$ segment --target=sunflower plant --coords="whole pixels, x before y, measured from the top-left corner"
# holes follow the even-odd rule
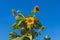
[[[11,27],[12,29],[17,30],[19,29],[21,31],[19,36],[16,32],[11,32],[9,38],[9,40],[32,40],[39,35],[40,35],[40,30],[43,30],[44,28],[44,26],[43,26],[38,18],[39,17],[34,16],[36,15],[31,14],[28,16],[26,16],[19,11],[21,10],[18,10],[12,9],[12,13],[13,17],[17,12],[18,14],[19,15],[15,16],[16,21]],[[39,14],[40,11],[38,6],[35,6],[33,10],[32,9],[32,13],[38,12]],[[35,30],[35,29],[39,29],[37,33]]]

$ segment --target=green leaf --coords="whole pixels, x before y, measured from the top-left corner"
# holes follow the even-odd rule
[[[33,26],[34,28],[39,29],[40,29],[41,25],[42,26],[41,22],[35,20],[35,22]]]
[[[21,35],[27,34],[25,33],[27,32],[26,29],[22,29],[21,31]]]
[[[18,37],[20,35],[18,35],[14,32],[10,32],[9,36],[9,40],[11,40]]]
[[[11,27],[14,29],[19,29],[20,28],[19,24],[20,26],[19,22],[15,22]]]
[[[30,38],[28,37],[24,37],[23,40],[30,40]]]
[[[36,17],[34,17],[36,21],[38,21],[40,20]]]
[[[27,26],[26,24],[25,21],[21,21],[23,22],[19,25],[22,29],[23,26],[26,30]]]
[[[40,29],[43,30],[44,30],[44,26],[41,26]]]
[[[15,18],[17,22],[18,21],[24,20],[24,18],[20,16],[16,16]]]

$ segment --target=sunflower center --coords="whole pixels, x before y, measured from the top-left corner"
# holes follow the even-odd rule
[[[39,11],[39,9],[40,8],[36,7],[36,11]]]
[[[29,19],[28,22],[31,23],[32,21],[33,20]]]

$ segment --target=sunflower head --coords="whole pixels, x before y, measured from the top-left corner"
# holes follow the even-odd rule
[[[25,21],[26,25],[29,26],[34,24],[34,17],[27,17]]]
[[[33,12],[38,12],[39,13],[40,12],[39,8],[40,7],[36,5],[32,11]]]
[[[35,11],[38,12],[40,11],[38,6],[36,5],[34,8]]]

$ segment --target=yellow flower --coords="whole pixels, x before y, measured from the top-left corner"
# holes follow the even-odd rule
[[[39,13],[40,12],[39,8],[40,7],[36,5],[32,11],[33,12],[38,12]]]
[[[34,23],[34,17],[30,17],[26,18],[25,22],[27,25],[28,26],[35,24]]]

